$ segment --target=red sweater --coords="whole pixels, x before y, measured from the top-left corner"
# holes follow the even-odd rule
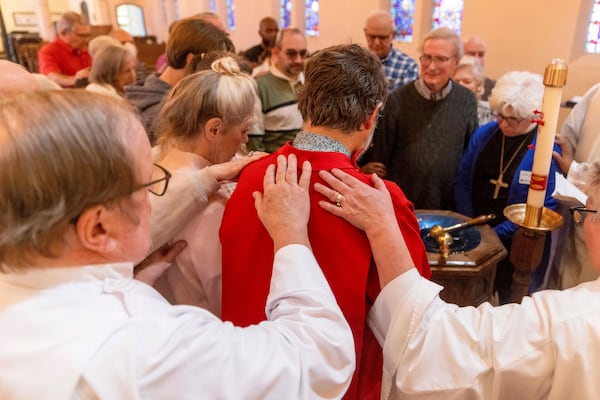
[[[311,212],[308,229],[312,249],[353,332],[355,342],[357,365],[346,399],[379,399],[382,373],[382,350],[367,325],[366,316],[380,290],[377,272],[372,262],[372,256],[368,240],[364,233],[343,220],[323,210],[317,203],[325,197],[313,190],[315,182],[325,183],[318,177],[318,171],[339,168],[365,182],[369,182],[370,177],[359,170],[356,164],[342,153],[302,151],[287,144],[276,152],[246,167],[240,178],[236,189],[226,206],[220,232],[223,252],[222,265],[222,318],[240,326],[255,324],[265,320],[265,307],[270,285],[273,259],[273,242],[257,216],[252,195],[253,191],[262,191],[264,174],[268,165],[275,164],[277,155],[295,153],[300,167],[305,159],[311,162],[313,171],[310,188]],[[420,237],[418,224],[412,206],[397,185],[386,181],[386,185],[391,194],[398,222],[416,267],[427,279],[431,274],[425,249]]]

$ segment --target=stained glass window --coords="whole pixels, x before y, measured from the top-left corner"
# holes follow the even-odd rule
[[[216,0],[210,0],[210,11],[214,13],[218,12],[217,11],[216,4]]]
[[[291,25],[291,21],[292,1],[290,0],[280,0],[280,27],[283,28],[289,27]]]
[[[396,29],[396,39],[403,42],[412,42],[413,36],[413,30],[415,6],[415,0],[391,0],[391,7],[390,11],[395,23]]]
[[[226,1],[227,7],[227,23],[229,30],[234,30],[235,28],[235,19],[234,15],[235,11],[234,1],[232,0],[228,0]]]
[[[589,24],[587,36],[586,40],[585,51],[589,53],[600,53],[600,1],[594,1]]]
[[[450,28],[458,35],[460,35],[462,18],[462,13],[464,4],[464,0],[434,0],[433,19],[432,27],[435,29],[444,26]]]
[[[319,0],[305,0],[305,32],[307,36],[319,36]]]

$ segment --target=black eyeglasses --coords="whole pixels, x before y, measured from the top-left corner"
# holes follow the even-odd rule
[[[387,35],[374,35],[365,33],[366,39],[369,41],[373,42],[378,39],[381,42],[391,39],[392,35],[391,33]]]
[[[433,56],[426,54],[424,54],[419,57],[420,62],[424,65],[428,65],[432,62],[437,66],[447,63],[452,57],[440,56]]]
[[[587,209],[588,208],[581,206],[577,206],[579,207],[571,207],[569,210],[572,215],[575,225],[579,226],[583,226],[587,213],[595,213],[599,212],[597,210],[593,210]]]
[[[303,59],[307,58],[309,54],[307,50],[306,49],[298,50],[293,49],[289,49],[284,51],[287,57],[288,57],[293,60],[294,59],[295,59],[299,56]]]
[[[167,169],[158,164],[154,163],[153,165],[152,178],[150,182],[137,186],[134,190],[147,189],[151,193],[157,196],[162,196],[166,193],[169,181],[172,175]],[[81,214],[79,214],[70,220],[71,224],[76,225]]]
[[[498,113],[497,115],[496,113],[496,118],[499,124],[503,121],[506,121],[508,125],[512,127],[516,127],[519,124],[524,120],[523,118],[509,117],[506,116],[500,113]]]
[[[163,196],[167,190],[169,181],[172,175],[167,169],[162,166],[158,164],[154,163],[153,166],[152,176],[152,180],[148,183],[140,185],[137,189],[147,188],[149,192],[157,196]]]

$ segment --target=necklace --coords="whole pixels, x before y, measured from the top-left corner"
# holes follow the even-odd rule
[[[504,163],[505,136],[503,133],[502,135],[501,153],[500,162],[499,175],[497,179],[490,179],[490,183],[495,186],[494,194],[493,195],[493,199],[498,199],[499,193],[501,187],[508,188],[508,183],[503,182],[503,177],[506,172],[519,153],[523,146],[526,142],[529,136],[526,134],[524,139],[516,150],[512,155],[510,159],[504,167]]]

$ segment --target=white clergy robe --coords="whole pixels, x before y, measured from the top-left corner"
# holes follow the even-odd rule
[[[172,306],[151,287],[132,278],[133,265],[129,263],[62,268],[34,269],[21,273],[0,273],[0,398],[25,400],[86,398],[117,399],[286,399],[340,398],[348,387],[355,365],[354,346],[351,332],[310,250],[302,245],[289,245],[276,253],[269,297],[265,308],[269,321],[246,328],[238,328],[217,318],[206,310],[189,306]]]
[[[446,303],[439,298],[440,286],[423,278],[413,269],[398,277],[383,289],[370,313],[370,324],[384,350],[384,367],[382,399],[557,399],[600,399],[600,389],[597,376],[600,357],[600,280],[584,283],[574,288],[563,291],[542,291],[523,299],[521,304],[510,304],[495,308],[487,303],[477,307],[460,307]]]

